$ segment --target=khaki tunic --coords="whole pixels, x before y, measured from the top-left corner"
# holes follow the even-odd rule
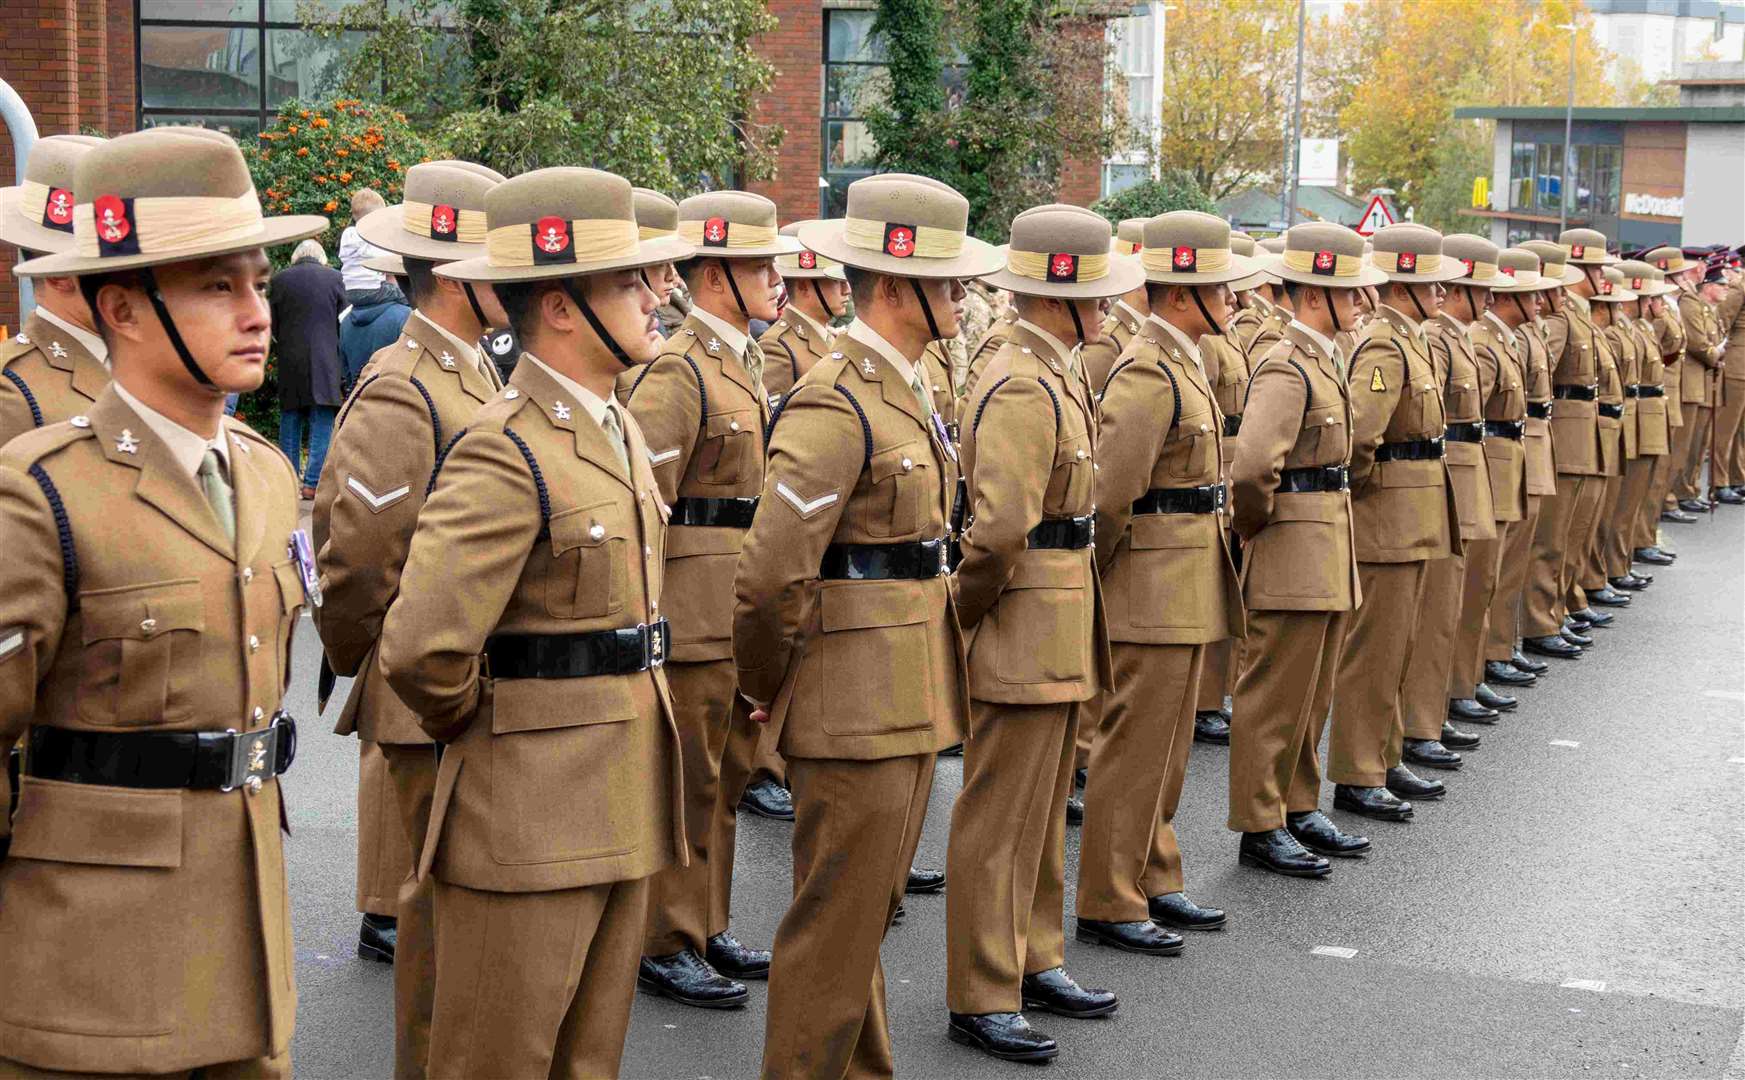
[[[1488,312],[1485,317],[1472,324],[1470,336],[1483,385],[1489,388],[1483,409],[1485,421],[1524,423],[1526,418],[1526,376],[1524,364],[1513,332]],[[1526,513],[1526,452],[1523,440],[1488,435],[1483,446],[1491,492],[1491,502],[1495,519],[1499,523],[1521,521]]]
[[[1009,338],[1017,319],[1016,307],[1007,310],[976,340],[968,358],[961,396],[966,400],[975,400],[977,382],[983,370]]]
[[[1585,304],[1572,294],[1566,294],[1563,310],[1546,315],[1544,325],[1547,353],[1551,361],[1553,386],[1576,386],[1597,389],[1599,384],[1598,331],[1584,310]],[[1597,405],[1595,401],[1558,397],[1553,406],[1551,426],[1556,468],[1559,474],[1582,475],[1603,475],[1599,443]]]
[[[1667,408],[1667,421],[1670,429],[1685,426],[1682,412],[1684,373],[1686,354],[1686,336],[1684,323],[1676,311],[1669,308],[1656,318],[1654,324],[1658,334],[1664,365]]]
[[[1640,345],[1626,318],[1620,314],[1614,316],[1614,323],[1604,328],[1603,335],[1615,364],[1614,378],[1623,406],[1623,416],[1618,422],[1623,461],[1633,460],[1638,456],[1637,441],[1638,397],[1624,392],[1628,389],[1639,385],[1641,368]]]
[[[1636,403],[1636,447],[1639,456],[1658,456],[1670,451],[1670,430],[1666,396],[1641,396]],[[1667,377],[1658,334],[1651,320],[1640,318],[1631,320],[1630,328],[1637,341],[1639,360],[1638,385],[1642,387],[1663,387]]]
[[[111,379],[106,365],[89,353],[78,340],[33,311],[24,320],[19,334],[0,342],[0,446],[27,431],[64,421],[87,411]]]
[[[1117,361],[1123,356],[1145,321],[1124,307],[1115,306],[1103,322],[1101,340],[1082,348],[1080,362],[1086,381],[1094,396],[1100,396]]]
[[[1469,328],[1443,313],[1422,326],[1442,386],[1445,424],[1482,423],[1484,405],[1493,390],[1485,368],[1480,364],[1469,336]],[[1445,445],[1446,462],[1458,513],[1461,539],[1494,539],[1496,534],[1486,455],[1483,443],[1448,440]]]
[[[1603,330],[1596,326],[1595,346],[1598,359],[1599,393],[1598,403],[1620,409],[1627,408],[1623,390],[1624,382],[1621,373],[1625,361],[1616,353],[1622,337],[1609,327]],[[1600,476],[1622,476],[1624,456],[1623,430],[1626,424],[1626,417],[1596,416],[1600,447]]]
[[[934,410],[940,417],[954,441],[958,438],[962,412],[967,409],[968,399],[960,397],[955,393],[950,361],[944,342],[934,341],[929,344],[923,354],[919,366],[933,402]]]
[[[830,352],[833,335],[827,326],[823,335],[802,317],[790,310],[768,328],[758,340],[766,358],[761,379],[772,409],[778,407],[782,399],[806,372]]]
[[[1686,339],[1681,401],[1712,409],[1716,401],[1716,370],[1724,355],[1727,335],[1713,306],[1693,290],[1681,292],[1677,299],[1678,312],[1684,327]]]
[[[1526,482],[1528,495],[1554,495],[1556,491],[1556,470],[1550,418],[1529,416],[1525,423]],[[1545,404],[1554,410],[1550,362],[1542,322],[1533,321],[1516,328],[1515,333],[1523,354],[1526,384],[1526,398],[1529,404]]]
[[[297,478],[279,450],[235,418],[222,421],[235,497],[236,541],[229,540],[197,483],[118,394],[108,389],[90,406],[88,425],[57,424],[17,439],[0,454],[0,533],[7,537],[0,582],[0,742],[9,747],[31,724],[86,731],[219,731],[264,727],[278,708],[290,674],[292,637],[305,596],[288,547],[297,523]],[[0,1047],[5,1057],[55,1071],[159,1073],[283,1054],[291,1042],[295,1009],[292,942],[280,830],[285,820],[279,783],[228,791],[110,787],[25,777],[0,880]],[[76,549],[77,580],[67,581],[53,509],[29,471],[36,468],[57,490]]]
[[[1269,350],[1281,340],[1284,329],[1291,320],[1283,310],[1255,293],[1249,293],[1227,329],[1242,348],[1248,362],[1247,367],[1251,371],[1257,367]]]

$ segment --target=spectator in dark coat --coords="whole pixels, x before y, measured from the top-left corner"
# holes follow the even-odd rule
[[[302,470],[302,497],[311,500],[324,462],[335,416],[343,400],[342,375],[339,351],[339,322],[347,301],[340,273],[327,266],[325,252],[317,241],[306,240],[295,249],[291,265],[274,276],[268,289],[273,329],[273,353],[277,367],[280,403],[280,446],[296,467],[301,461],[306,436],[309,456]]]

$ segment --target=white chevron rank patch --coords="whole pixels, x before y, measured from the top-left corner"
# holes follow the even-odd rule
[[[379,495],[372,491],[353,475],[346,480],[346,487],[356,495],[371,509],[372,513],[379,513],[406,497],[411,491],[410,485],[402,485]]]
[[[777,494],[791,505],[803,520],[838,502],[840,495],[834,491],[810,500],[804,498],[783,482],[778,481],[776,488]]]
[[[22,652],[26,636],[23,627],[0,628],[0,661],[4,661]]]
[[[648,456],[651,466],[658,467],[676,459],[681,454],[681,447],[658,452],[649,449]]]

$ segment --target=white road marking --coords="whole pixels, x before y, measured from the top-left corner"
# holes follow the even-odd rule
[[[1344,959],[1353,958],[1358,954],[1358,950],[1353,948],[1323,945],[1314,947],[1311,951],[1313,955]]]
[[[1704,691],[1704,697],[1715,698],[1734,701],[1745,702],[1745,691],[1716,690]]]
[[[1559,985],[1563,988],[1600,992],[1604,992],[1606,988],[1606,982],[1599,980],[1574,979],[1566,981]]]
[[[1549,745],[1558,747],[1569,748],[1576,748],[1580,746],[1579,742],[1567,740],[1550,740]]]

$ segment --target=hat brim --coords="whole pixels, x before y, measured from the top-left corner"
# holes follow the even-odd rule
[[[405,276],[407,272],[402,256],[392,253],[365,259],[361,264],[367,269],[397,277]]]
[[[1366,262],[1366,269],[1373,268],[1383,275],[1387,281],[1409,284],[1427,284],[1432,283],[1451,284],[1467,276],[1466,267],[1458,260],[1445,256],[1445,264],[1436,271],[1431,273],[1415,272],[1411,273],[1389,272]]]
[[[249,236],[211,245],[197,245],[177,250],[129,256],[87,257],[72,251],[46,255],[17,264],[12,271],[15,276],[43,277],[50,276],[83,276],[180,263],[291,243],[321,234],[329,227],[328,219],[317,215],[291,215],[264,219],[261,230]]]
[[[1136,260],[1115,256],[1111,260],[1108,274],[1096,280],[1076,282],[1046,282],[1016,274],[1008,266],[981,278],[984,284],[1020,295],[1066,299],[1103,299],[1121,296],[1145,284],[1144,270]]]
[[[720,247],[695,246],[695,257],[702,258],[744,259],[767,258],[798,254],[806,248],[797,238],[789,236],[778,236],[776,243],[755,248],[737,247]]]
[[[456,261],[485,255],[485,244],[440,241],[410,233],[403,226],[404,204],[395,204],[373,212],[354,224],[360,236],[372,245],[401,256],[439,263]]]
[[[693,256],[696,248],[676,236],[666,236],[640,242],[635,254],[596,262],[583,262],[515,267],[492,266],[486,255],[435,266],[434,271],[438,276],[464,282],[491,283],[533,282],[583,276],[683,261]]]
[[[871,272],[922,279],[984,278],[1003,268],[1005,260],[998,248],[972,236],[965,236],[961,252],[952,258],[899,257],[850,245],[845,238],[846,223],[842,218],[803,223],[798,230],[798,239],[804,247],[847,266]]]
[[[1216,271],[1185,273],[1170,271],[1158,271],[1142,267],[1146,283],[1198,286],[1223,284],[1227,285],[1255,275],[1266,268],[1253,257],[1237,255],[1233,251],[1230,256],[1230,264],[1222,270]]]
[[[1597,294],[1588,298],[1590,302],[1617,303],[1632,301],[1640,298],[1638,293],[1625,289],[1615,289],[1611,294]]]
[[[48,228],[25,218],[17,208],[22,195],[22,186],[0,188],[0,241],[28,251],[48,254],[68,252],[74,250],[75,240],[73,233]]]
[[[1579,259],[1571,258],[1567,265],[1578,266],[1611,266],[1623,261],[1620,257],[1606,253],[1598,260],[1585,258]]]
[[[1567,283],[1561,280],[1547,278],[1541,275],[1538,281],[1532,284],[1495,285],[1491,287],[1493,293],[1501,295],[1520,295],[1548,291],[1564,287]]]
[[[1282,256],[1277,256],[1266,272],[1279,281],[1317,287],[1355,288],[1366,287],[1378,287],[1387,283],[1391,276],[1365,261],[1360,265],[1357,277],[1341,279],[1293,270],[1284,264]]]
[[[778,265],[777,271],[784,280],[829,279],[846,282],[846,273],[841,266],[822,268],[806,269],[785,267]]]

